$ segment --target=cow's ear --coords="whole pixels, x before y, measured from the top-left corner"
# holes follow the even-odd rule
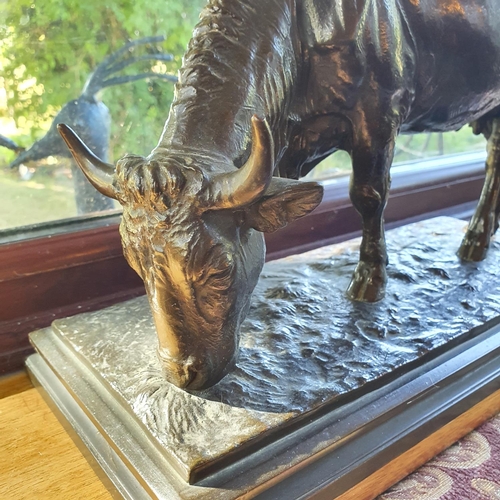
[[[323,193],[323,186],[314,182],[304,182],[293,180],[277,178],[273,178],[268,188],[262,197],[256,202],[245,209],[245,218],[247,225],[259,231],[266,232],[273,232],[285,226],[289,223],[297,219],[306,215],[316,208],[322,199]]]

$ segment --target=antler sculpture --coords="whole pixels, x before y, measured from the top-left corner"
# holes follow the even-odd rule
[[[111,86],[118,85],[147,78],[158,78],[175,83],[177,79],[175,75],[146,72],[133,75],[113,76],[127,67],[140,61],[173,61],[172,54],[156,53],[134,56],[130,55],[136,47],[164,41],[165,36],[155,36],[132,41],[104,59],[89,77],[85,84],[81,94],[78,98],[67,103],[55,117],[47,134],[26,150],[21,152],[9,166],[13,168],[28,162],[38,161],[51,156],[58,156],[70,159],[72,163],[72,173],[74,182],[77,210],[79,214],[109,209],[113,207],[113,201],[97,192],[86,179],[74,162],[70,153],[57,131],[57,124],[62,123],[70,125],[85,141],[93,152],[101,158],[107,160],[108,154],[111,118],[107,107],[95,97],[100,90]]]
[[[18,146],[15,142],[8,138],[2,135],[0,135],[0,146],[5,148],[10,149],[18,153],[24,151],[24,148]]]

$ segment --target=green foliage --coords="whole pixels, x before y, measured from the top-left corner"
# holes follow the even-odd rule
[[[206,0],[99,0],[3,0],[0,4],[0,130],[26,147],[45,133],[52,119],[64,104],[80,95],[85,81],[105,56],[122,47],[127,41],[148,36],[165,35],[167,41],[147,49],[151,52],[161,50],[176,56],[173,62],[162,63],[160,70],[175,75],[191,33]],[[148,153],[157,142],[173,96],[173,84],[165,80],[150,79],[108,88],[102,92],[102,100],[109,107],[113,121],[111,152],[114,159],[126,152]],[[123,73],[136,74],[151,70],[151,63],[143,62],[131,66]],[[17,137],[11,133],[13,122],[16,127]],[[7,123],[11,125],[11,130],[2,130]],[[145,49],[135,49],[139,55]]]
[[[120,48],[128,41],[150,36],[163,35],[167,37],[164,43],[136,49],[137,54],[159,51],[175,55],[174,61],[158,64],[155,70],[175,74],[181,63],[181,59],[199,14],[206,0],[40,0],[0,0],[0,133],[27,147],[44,135],[57,112],[69,101],[79,96],[88,77],[105,57]],[[99,95],[110,110],[112,121],[112,134],[109,160],[115,160],[125,153],[148,154],[157,143],[173,97],[173,83],[157,79],[149,79],[108,88]],[[15,186],[16,177],[5,172],[0,176],[0,200],[12,211],[12,216],[19,215],[24,207],[33,212],[35,197],[40,203],[35,210],[40,216],[40,220],[72,215],[71,188],[68,184],[60,193],[55,187],[56,183],[38,170],[32,183]],[[442,142],[435,133],[429,141],[427,134],[399,138],[395,156],[395,163],[441,154],[449,154],[486,147],[483,137],[475,137],[467,126],[459,132],[445,134]],[[326,160],[313,171],[312,176],[323,177],[350,170],[350,157],[345,153],[339,152]],[[142,62],[127,68],[124,74],[135,74],[152,71],[150,63]],[[7,165],[16,155],[12,152],[0,147],[0,167]],[[53,192],[46,203],[51,207],[50,214],[43,208],[45,194],[40,185]],[[4,207],[0,227],[16,225],[14,218],[9,221]],[[19,218],[17,224],[30,222],[28,216]],[[61,198],[52,204],[54,193]],[[24,204],[23,197],[32,201]]]
[[[149,51],[161,50],[174,55],[176,60],[161,65],[162,70],[175,75],[194,25],[206,0],[111,0],[104,2],[97,0],[0,0],[0,132],[27,146],[45,133],[52,119],[65,103],[79,96],[87,78],[105,56],[117,50],[130,40],[147,36],[166,35],[166,41],[155,47],[149,47]],[[147,81],[139,81],[105,89],[101,97],[110,110],[113,121],[110,159],[115,159],[127,151],[145,155],[156,145],[173,97],[173,84],[166,81],[151,79]],[[410,138],[399,138],[395,156],[396,163],[439,154],[440,146],[436,137],[428,141],[426,133]],[[459,133],[446,134],[443,142],[445,155],[483,146],[483,139],[474,136],[467,127]],[[337,154],[324,162],[314,173],[321,176],[323,171],[350,168],[346,155]],[[146,63],[133,65],[125,71],[129,74],[151,71]],[[0,149],[0,164],[12,160],[13,154]],[[15,135],[1,128],[9,119],[17,128]]]

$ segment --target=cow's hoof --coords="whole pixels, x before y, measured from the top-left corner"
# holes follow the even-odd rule
[[[387,278],[385,266],[381,265],[370,264],[363,262],[359,262],[357,266],[350,284],[347,290],[347,295],[351,300],[365,302],[376,302],[384,298],[385,294],[385,289]]]
[[[482,261],[486,256],[488,248],[488,245],[481,242],[479,238],[471,236],[466,234],[459,249],[458,254],[459,258],[463,261],[476,262]]]

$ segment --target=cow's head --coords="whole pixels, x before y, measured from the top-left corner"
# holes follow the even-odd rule
[[[124,208],[120,229],[125,257],[144,281],[159,339],[159,356],[168,379],[180,388],[203,389],[218,382],[234,363],[238,349],[239,330],[248,310],[250,299],[264,262],[265,248],[262,232],[273,231],[312,211],[322,199],[321,185],[271,177],[274,166],[272,137],[266,121],[253,117],[252,122],[252,152],[246,164],[238,170],[228,165],[208,165],[204,156],[176,154],[158,157],[153,154],[147,158],[128,155],[118,161],[116,167],[104,163],[94,156],[68,127],[60,125],[60,131],[78,163],[92,184],[102,193],[119,201]]]

